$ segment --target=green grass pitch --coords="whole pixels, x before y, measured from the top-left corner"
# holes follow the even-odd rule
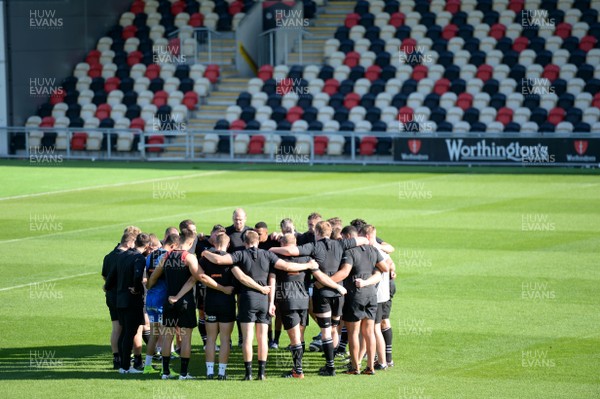
[[[600,398],[600,181],[596,172],[560,170],[551,174],[499,169],[490,174],[488,169],[427,169],[379,167],[329,167],[190,164],[70,162],[57,165],[1,161],[0,174],[0,397],[5,398],[249,398],[382,398],[386,399],[493,398]],[[317,210],[326,217],[339,216],[346,222],[358,216],[377,226],[379,235],[397,248],[393,256],[398,269],[398,291],[394,299],[392,318],[395,368],[369,376],[318,377],[316,371],[324,362],[319,354],[307,353],[305,380],[280,379],[279,374],[290,367],[290,355],[282,350],[269,352],[268,381],[242,382],[241,351],[235,347],[228,370],[233,381],[161,381],[155,376],[123,376],[111,370],[110,323],[104,301],[100,271],[103,256],[114,247],[124,227],[131,224],[161,235],[166,227],[190,217],[204,233],[215,223],[229,223],[234,207],[245,207],[249,224],[265,220],[272,230],[283,217],[292,217],[303,231],[307,214]],[[204,356],[195,331],[191,368],[192,375],[204,376]],[[316,335],[317,329],[312,323],[306,336]],[[284,332],[281,346],[288,343]]]

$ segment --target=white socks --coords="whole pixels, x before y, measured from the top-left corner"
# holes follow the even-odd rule
[[[214,373],[214,362],[206,362],[206,371],[207,375],[215,374]]]

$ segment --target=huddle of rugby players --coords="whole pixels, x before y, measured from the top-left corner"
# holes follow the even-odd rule
[[[239,207],[233,213],[231,226],[215,225],[208,237],[197,233],[195,223],[189,219],[181,222],[178,229],[169,226],[162,241],[132,225],[126,228],[119,243],[104,259],[102,270],[106,300],[112,323],[111,344],[114,368],[122,374],[159,374],[162,379],[195,379],[188,373],[193,331],[197,326],[204,345],[207,379],[226,380],[232,333],[236,324],[245,368],[244,380],[253,380],[253,341],[256,334],[258,367],[256,380],[265,380],[268,349],[277,349],[282,327],[288,334],[293,367],[281,377],[304,379],[303,356],[306,348],[304,335],[310,316],[321,330],[309,348],[323,351],[325,364],[319,371],[320,376],[336,376],[334,357],[345,357],[349,346],[349,360],[344,373],[369,375],[392,366],[392,331],[389,320],[395,279],[395,266],[389,255],[395,248],[376,237],[376,228],[357,218],[344,228],[339,218],[323,220],[317,212],[307,218],[308,232],[298,234],[291,219],[281,220],[281,231],[269,234],[267,224],[259,221],[253,229],[246,226],[246,212]],[[180,373],[171,370],[171,359],[180,359]],[[142,341],[146,342],[146,360],[142,363]],[[152,366],[153,359],[162,360],[162,368]],[[270,322],[276,318],[274,339]],[[218,368],[214,364],[218,350]]]

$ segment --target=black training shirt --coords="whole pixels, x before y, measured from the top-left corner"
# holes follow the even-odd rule
[[[299,310],[308,309],[309,301],[309,296],[305,282],[307,273],[309,276],[311,271],[291,272],[287,272],[275,268],[276,282],[275,304],[283,311],[292,310]],[[298,257],[282,257],[283,260],[294,263],[307,263],[312,259],[308,256],[300,256]]]
[[[268,275],[274,271],[274,265],[279,259],[274,253],[253,247],[231,253],[234,265],[238,266],[244,273],[252,278],[259,285],[264,286],[268,286]],[[247,300],[253,301],[256,300],[264,300],[265,295],[240,283],[240,301]]]
[[[377,290],[377,285],[372,285],[358,289],[355,284],[355,280],[359,278],[365,280],[371,277],[375,271],[376,264],[384,260],[378,250],[374,247],[370,245],[363,245],[345,251],[342,262],[349,264],[352,268],[348,276],[344,281],[344,285],[348,292],[346,299],[352,301],[361,305],[365,305],[373,301],[373,297],[376,304]]]
[[[240,251],[245,249],[243,237],[245,233],[250,228],[246,226],[243,227],[242,231],[236,231],[233,225],[227,227],[225,232],[229,236],[230,240],[229,246],[227,250],[228,253],[232,253],[236,251]]]
[[[223,266],[214,264],[205,258],[201,258],[199,262],[205,274],[209,276],[219,284],[223,286],[234,286],[234,277],[231,270],[233,266]],[[235,303],[235,295],[228,295],[218,290],[206,286],[205,306],[210,306],[211,309],[227,308],[232,302]],[[227,253],[212,248],[208,250],[219,255],[224,255]]]
[[[328,238],[324,238],[314,243],[309,243],[299,247],[299,256],[310,256],[314,258],[319,265],[319,269],[330,277],[338,271],[341,265],[342,258],[345,250],[356,247],[356,242],[355,238],[338,240],[332,240]],[[338,297],[342,295],[336,290],[325,287],[319,290],[320,295],[324,297]]]

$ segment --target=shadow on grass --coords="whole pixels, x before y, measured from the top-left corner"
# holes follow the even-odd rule
[[[38,380],[101,379],[119,379],[124,378],[136,380],[159,379],[159,374],[148,375],[140,374],[123,376],[112,368],[112,355],[108,347],[103,345],[68,345],[64,346],[48,346],[29,348],[0,348],[0,374],[4,380],[27,380],[34,379]],[[270,350],[267,366],[267,375],[275,379],[292,368],[292,360],[290,352],[284,349]],[[228,378],[234,380],[241,380],[245,372],[241,348],[235,346],[230,354],[227,370]],[[193,376],[202,378],[206,375],[204,350],[194,343],[190,362],[189,371]],[[304,357],[304,368],[306,374],[317,374],[318,370],[325,362],[320,353],[313,353],[307,352]],[[171,359],[171,369],[180,372],[180,361],[176,359]],[[257,370],[256,345],[254,351],[253,369],[256,377]],[[218,372],[218,354],[217,352],[215,370],[215,376]],[[161,362],[154,361],[154,367],[160,368]],[[145,345],[142,358],[145,359]]]

